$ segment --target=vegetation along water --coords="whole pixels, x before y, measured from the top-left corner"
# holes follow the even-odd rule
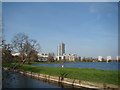
[[[119,78],[120,80],[120,76],[118,75],[120,72],[120,71],[104,70],[94,69],[84,68],[80,68],[64,67],[65,68],[57,67],[51,67],[37,66],[33,66],[25,64],[20,64],[20,68],[19,66],[18,70],[23,70],[32,72],[45,74],[55,76],[59,76],[64,73],[65,74],[67,74],[63,77],[67,78],[81,80],[95,82],[104,83],[117,85],[119,84],[120,86]],[[6,67],[10,66],[10,64],[5,64],[2,66]],[[11,66],[16,66],[12,64]]]

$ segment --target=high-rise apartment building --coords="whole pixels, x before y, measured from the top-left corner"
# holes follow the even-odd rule
[[[58,46],[58,56],[63,56],[63,55],[65,52],[65,44],[64,43],[60,43]]]

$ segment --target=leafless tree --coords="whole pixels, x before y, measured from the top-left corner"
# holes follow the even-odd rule
[[[53,53],[49,53],[48,55],[48,59],[50,62],[54,62],[54,58],[55,54]]]
[[[36,40],[29,39],[29,38],[26,34],[22,33],[19,33],[15,35],[12,41],[13,46],[15,51],[20,53],[20,54],[22,61],[26,61],[24,62],[28,61],[29,64],[32,58],[33,59],[35,57],[37,57],[37,53],[39,52],[40,48],[39,42],[38,44]]]
[[[40,50],[40,47],[39,42],[38,44],[36,40],[30,40],[28,41],[27,42],[25,47],[26,51],[25,49],[26,52],[28,63],[30,63],[30,61],[35,61],[39,58],[38,57],[37,55]]]
[[[19,33],[15,35],[12,40],[12,44],[14,48],[15,52],[19,52],[22,60],[22,62],[25,58],[24,59],[25,55],[25,46],[28,40],[28,36],[23,33]]]

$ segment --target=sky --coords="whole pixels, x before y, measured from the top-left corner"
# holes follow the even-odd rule
[[[65,43],[65,47],[66,53],[74,54],[78,54],[79,56],[86,57],[93,57],[97,58],[98,56],[102,56],[106,59],[106,56],[112,56],[112,58],[115,58],[118,54],[118,3],[116,2],[15,2],[3,2],[2,5],[3,25],[3,37],[6,41],[7,43],[11,43],[12,38],[18,33],[25,33],[32,39],[33,39],[37,40],[40,44],[41,48],[41,52],[39,53],[45,53],[54,52],[57,56],[57,48],[58,44],[62,42]]]

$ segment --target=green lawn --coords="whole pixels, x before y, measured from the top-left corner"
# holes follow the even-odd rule
[[[118,71],[104,70],[92,69],[84,68],[86,69],[77,68],[63,67],[65,68],[57,67],[51,67],[35,66],[27,65],[23,65],[18,69],[21,70],[30,71],[32,72],[46,74],[56,76],[60,76],[61,73],[64,73],[69,74],[65,77],[68,78],[80,80],[89,81],[93,82],[104,83],[117,85],[119,84],[120,86],[120,81],[118,84],[118,78],[120,78],[119,74],[118,76]],[[8,66],[7,64],[6,66]],[[120,74],[120,71],[119,72]]]

